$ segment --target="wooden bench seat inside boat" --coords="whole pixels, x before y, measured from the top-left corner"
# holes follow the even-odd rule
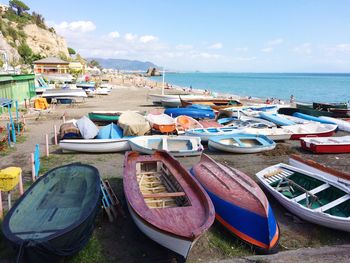
[[[149,208],[162,208],[177,207],[186,206],[190,205],[189,201],[185,193],[179,184],[169,170],[164,166],[162,162],[158,161],[159,162],[153,161],[152,162],[142,163],[137,163],[136,168],[137,180],[144,199]]]

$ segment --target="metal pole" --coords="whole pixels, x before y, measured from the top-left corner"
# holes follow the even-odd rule
[[[10,122],[12,130],[11,130],[13,142],[16,143],[16,138],[15,129],[14,122],[12,116],[11,107],[8,106],[8,110],[9,114]],[[12,107],[12,104],[11,105]]]
[[[7,127],[8,139],[8,143],[10,147],[11,144],[11,138],[10,125],[11,124],[7,123]]]
[[[18,101],[17,99],[15,103],[16,107],[16,112],[17,126],[17,131],[19,135],[20,133],[20,121],[19,116],[18,105]]]
[[[162,95],[164,95],[165,83],[165,69],[163,66],[163,70],[162,83]]]

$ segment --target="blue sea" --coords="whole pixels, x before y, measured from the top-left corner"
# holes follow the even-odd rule
[[[207,89],[214,92],[264,98],[275,98],[289,100],[290,96],[294,95],[296,101],[305,102],[345,102],[350,100],[350,74],[332,74],[310,73],[166,73],[165,80],[169,84],[200,89]],[[152,77],[152,79],[161,82],[163,77]]]

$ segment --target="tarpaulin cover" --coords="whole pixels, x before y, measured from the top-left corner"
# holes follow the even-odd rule
[[[49,108],[49,106],[47,102],[46,98],[36,98],[34,102],[34,108],[37,109],[44,110]]]
[[[79,119],[76,123],[76,124],[79,129],[81,134],[84,139],[92,139],[96,137],[99,132],[99,130],[97,127],[88,117],[84,116],[83,117]]]
[[[151,127],[149,123],[145,118],[145,117],[137,113],[133,112],[126,112],[122,114],[121,114],[119,119],[118,124],[123,130],[123,135],[126,136],[140,136],[144,135],[150,131]]]
[[[50,171],[38,179],[24,194],[8,213],[5,218],[3,224],[3,231],[4,235],[18,252],[17,262],[33,262],[37,263],[46,262],[58,262],[65,256],[69,256],[78,252],[86,245],[92,234],[94,226],[94,221],[100,209],[100,178],[98,170],[92,166],[76,163],[59,167]]]
[[[67,123],[63,123],[60,127],[60,139],[66,139],[81,138],[80,130],[74,125],[74,122],[65,122]]]
[[[99,132],[97,136],[97,139],[118,139],[123,137],[123,130],[117,125],[113,123],[110,124],[105,126],[101,128],[100,128]]]

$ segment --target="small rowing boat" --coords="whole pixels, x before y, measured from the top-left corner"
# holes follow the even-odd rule
[[[175,131],[176,126],[175,125],[175,121],[173,118],[166,114],[148,114],[146,118],[150,123],[153,129],[157,130],[162,133],[170,133],[174,131]]]
[[[200,161],[192,168],[191,172],[194,176],[202,185],[212,200],[215,208],[216,215],[216,219],[233,234],[242,240],[253,246],[261,252],[269,253],[277,247],[279,239],[279,229],[271,207],[264,193],[253,179],[239,170],[221,164],[216,162],[208,156],[203,154]]]
[[[335,132],[337,128],[337,125],[329,124],[324,124],[315,122],[311,122],[311,123],[286,126],[281,127],[283,128],[283,129],[291,132],[292,133],[291,140],[297,140],[303,137],[313,136],[314,137],[325,137],[332,136]]]
[[[211,149],[228,152],[235,153],[256,153],[271,150],[273,150],[276,146],[275,142],[267,137],[263,135],[241,134],[235,134],[231,135],[215,136],[209,138],[208,145],[209,149]]]
[[[306,150],[311,151],[315,153],[350,153],[350,136],[342,136],[340,137],[319,137],[321,138],[316,137],[316,138],[312,137],[300,138],[301,147]]]
[[[207,142],[208,141],[210,137],[215,136],[226,135],[230,135],[242,132],[244,131],[241,129],[234,128],[230,127],[214,127],[212,128],[199,128],[187,130],[185,133],[185,135],[190,136],[200,137],[203,142]]]
[[[350,188],[339,182],[327,179],[319,173],[313,173],[288,165],[280,163],[276,165],[266,168],[256,174],[259,181],[282,205],[296,215],[305,220],[313,223],[332,228],[345,231],[350,232]]]
[[[136,152],[129,152],[125,154],[123,180],[124,191],[129,211],[133,220],[139,229],[152,240],[178,254],[185,260],[194,244],[200,237],[212,224],[215,218],[215,211],[212,203],[205,191],[199,184],[178,161],[165,152],[157,152],[152,155],[140,155]]]
[[[178,134],[184,134],[186,130],[190,129],[199,128],[203,128],[203,126],[196,120],[188,116],[182,115],[179,116],[175,118],[176,129]]]
[[[194,156],[201,155],[203,148],[201,144],[201,140],[199,137],[181,136],[152,135],[154,136],[140,136],[129,139],[130,145],[132,150],[147,154],[151,154],[158,150],[162,150],[167,152],[173,156]]]
[[[244,133],[258,135],[264,135],[271,139],[271,140],[278,141],[289,140],[293,134],[291,131],[287,130],[282,127],[283,128],[272,127],[274,128],[253,128],[249,127],[244,129]]]

